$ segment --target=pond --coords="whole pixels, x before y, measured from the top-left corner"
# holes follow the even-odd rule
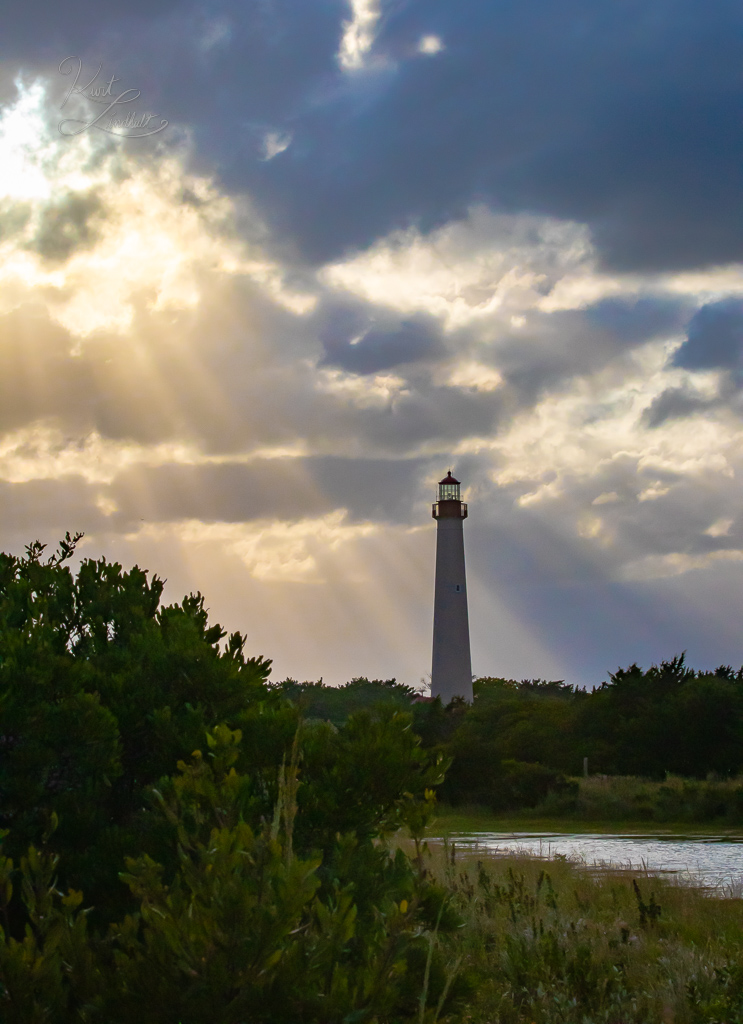
[[[460,832],[447,835],[448,842],[461,848],[498,855],[526,854],[544,858],[565,858],[592,868],[606,868],[632,870],[675,877],[680,881],[724,891],[735,896],[743,896],[743,835],[597,834],[563,834],[555,832]]]

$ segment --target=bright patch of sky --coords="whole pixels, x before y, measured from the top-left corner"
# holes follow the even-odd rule
[[[357,70],[364,66],[365,59],[373,44],[377,25],[381,15],[379,0],[349,0],[349,5],[351,12],[351,18],[344,23],[344,30],[338,57],[340,65],[348,71]]]

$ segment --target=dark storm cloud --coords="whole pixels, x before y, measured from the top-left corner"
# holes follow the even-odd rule
[[[671,419],[683,418],[698,412],[714,408],[719,402],[706,396],[687,386],[666,388],[661,394],[657,396],[643,414],[643,421],[649,427],[656,427]]]
[[[248,190],[285,239],[312,261],[322,262],[369,243],[391,229],[414,223],[427,230],[463,213],[475,201],[511,211],[526,210],[589,223],[605,262],[616,267],[664,269],[721,263],[743,257],[743,209],[740,204],[743,123],[739,70],[743,64],[743,11],[730,0],[708,5],[682,0],[672,4],[576,0],[484,5],[480,0],[422,0],[386,6],[369,69],[349,76],[338,67],[336,55],[349,6],[340,0],[286,0],[268,5],[217,1],[208,8],[170,3],[130,4],[121,12],[81,2],[70,6],[25,4],[4,20],[4,53],[56,75],[49,56],[76,52],[113,62],[110,70],[163,117],[192,126],[199,166],[217,166],[227,187]],[[291,144],[271,160],[264,159],[268,131],[284,133]],[[433,56],[416,52],[421,36],[439,35],[445,48]]]
[[[360,305],[356,307],[342,307],[322,316],[325,322],[320,333],[326,352],[319,365],[336,366],[348,371],[364,375],[379,372],[402,364],[433,360],[445,353],[440,322],[433,318],[421,315],[401,320],[390,315],[388,311],[365,308]]]
[[[93,75],[108,46],[122,54],[129,48],[136,49],[137,41],[147,36],[153,19],[163,18],[177,10],[189,12],[195,5],[179,0],[133,0],[124,4],[103,5],[92,0],[69,0],[63,4],[47,0],[30,0],[14,6],[14,11],[3,11],[2,26],[0,33],[0,102],[13,99],[16,94],[16,82],[19,76],[27,81],[37,74],[44,75],[61,98],[69,86],[71,80],[60,78],[58,71],[61,62],[66,56],[91,53],[90,79]],[[119,72],[112,68],[107,78]]]
[[[667,388],[655,399],[644,413],[643,420],[650,427],[656,427],[670,419],[685,417],[701,411],[714,409],[725,405],[740,414],[740,389],[743,384],[743,302],[738,298],[730,298],[707,304],[696,311],[689,321],[684,342],[674,353],[672,365],[689,370],[724,370],[718,394],[712,397],[702,394],[689,384]]]
[[[618,341],[630,344],[640,344],[657,337],[670,336],[677,332],[688,318],[689,308],[686,301],[677,297],[659,296],[636,298],[608,298],[588,307],[585,313],[587,321],[614,335]]]
[[[51,0],[27,0],[12,12],[4,12],[2,33],[0,33],[0,56],[10,60],[48,53],[53,47],[72,48],[83,46],[96,39],[113,24],[131,25],[132,20],[146,21],[184,6],[183,0],[127,0],[126,4],[105,6],[93,0],[68,0],[62,5]]]
[[[438,387],[420,380],[412,385],[409,394],[403,395],[387,409],[364,410],[354,418],[365,441],[372,451],[394,455],[401,455],[422,448],[453,448],[464,438],[473,436],[490,436],[495,430],[503,411],[503,397],[497,392],[477,392],[451,387]]]
[[[689,323],[687,339],[674,355],[674,365],[692,370],[716,369],[740,369],[743,352],[743,301],[736,297],[703,306],[697,311]]]
[[[98,82],[105,85],[114,74],[114,90],[136,89],[142,95],[123,109],[154,110],[173,125],[189,125],[196,141],[195,160],[207,166],[221,162],[255,163],[265,159],[263,142],[266,132],[298,119],[307,106],[311,107],[334,90],[333,79],[338,73],[336,56],[344,18],[350,13],[344,0],[275,0],[269,4],[216,0],[210,4],[165,2],[152,4],[147,12],[128,4],[120,9],[99,5],[93,17],[76,21],[59,11],[48,23],[29,20],[21,10],[15,16],[16,34],[26,42],[6,46],[7,57],[27,72],[43,72],[50,82],[55,100],[61,101],[75,79],[75,67],[59,73],[59,61],[71,54],[84,62],[78,85],[84,86],[102,64]],[[141,144],[131,150],[147,161],[156,147],[143,148]],[[163,133],[155,142],[167,143],[168,133]]]
[[[414,222],[427,230],[461,214],[472,201],[485,200],[506,210],[528,210],[590,223],[606,262],[626,269],[693,266],[735,259],[743,253],[740,167],[743,160],[743,131],[739,76],[743,58],[743,13],[731,1],[703,8],[689,0],[671,5],[615,4],[577,0],[557,6],[548,0],[516,5],[419,0],[390,11],[373,53],[400,61],[394,71],[382,68],[296,123],[295,143],[275,160],[256,168],[224,162],[226,179],[250,184],[288,234],[300,239],[306,253],[319,262],[369,242],[393,228]],[[446,49],[432,57],[414,54],[417,39],[428,33],[438,33]]]
[[[407,523],[411,521],[411,513],[415,500],[421,493],[421,479],[430,465],[430,459],[412,458],[395,460],[370,459],[318,458],[306,461],[308,475],[318,484],[334,506],[347,508],[352,519],[367,519]]]
[[[656,427],[669,419],[686,417],[698,412],[725,406],[741,414],[740,390],[743,383],[743,301],[736,297],[704,305],[695,312],[687,326],[686,339],[676,351],[671,361],[673,366],[693,371],[723,370],[718,394],[710,397],[701,393],[689,384],[667,388],[655,399],[644,413],[643,420],[650,427]]]

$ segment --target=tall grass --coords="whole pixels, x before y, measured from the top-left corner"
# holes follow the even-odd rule
[[[589,872],[563,860],[546,862],[527,857],[487,858],[458,855],[453,847],[433,851],[428,868],[448,889],[464,923],[456,935],[441,938],[451,962],[461,961],[461,968],[470,979],[472,995],[461,1009],[461,1020],[470,1024],[657,1024],[741,1024],[743,1020],[743,902],[639,874]]]
[[[694,780],[671,776],[662,782],[650,781],[635,777],[594,776],[579,780],[577,791],[571,794],[551,793],[538,805],[530,810],[530,816],[556,817],[567,816],[575,820],[596,821],[644,821],[661,823],[672,822],[695,824],[715,822],[730,826],[743,825],[743,779],[705,780]]]

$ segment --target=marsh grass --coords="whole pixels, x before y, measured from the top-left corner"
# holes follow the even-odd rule
[[[476,830],[509,831],[583,831],[589,823],[592,831],[645,831],[650,826],[656,831],[677,832],[709,832],[740,831],[743,826],[743,778],[698,780],[670,776],[664,781],[654,781],[632,776],[591,776],[576,781],[573,793],[552,793],[534,807],[501,815],[482,807],[440,807],[436,827],[445,832]]]
[[[593,776],[579,780],[577,793],[571,796],[556,793],[550,794],[533,811],[536,816],[558,816],[567,815],[583,821],[629,821],[697,824],[714,822],[730,826],[743,825],[743,780],[739,778],[698,780],[669,776],[663,781],[653,781],[631,776]]]
[[[461,1010],[461,1020],[470,1024],[657,1024],[742,1024],[743,1012],[743,902],[636,872],[613,871],[591,872],[566,860],[546,861],[526,856],[493,857],[461,852],[447,842],[427,851],[426,869],[447,888],[464,924],[456,934],[440,938],[450,963],[459,962],[473,993]]]

